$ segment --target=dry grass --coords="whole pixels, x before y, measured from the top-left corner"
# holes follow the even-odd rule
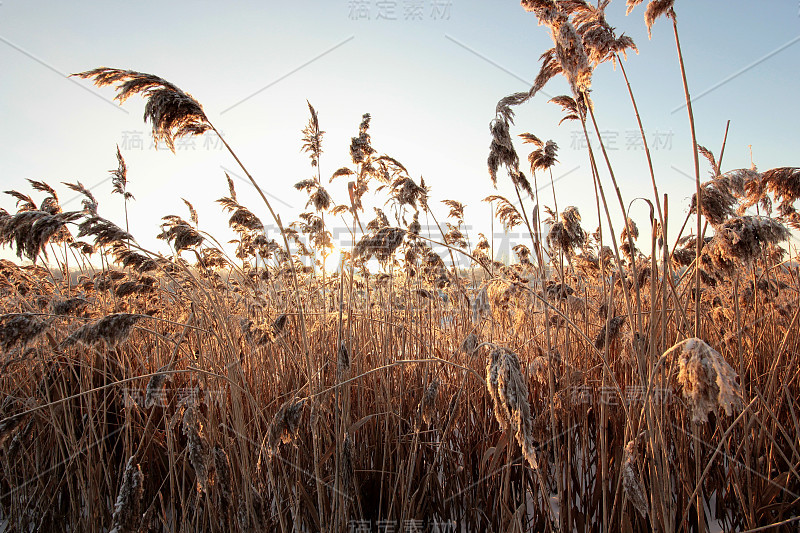
[[[531,240],[514,247],[518,264],[497,263],[484,236],[471,247],[458,200],[441,200],[451,210],[443,226],[433,215],[427,186],[412,179],[401,163],[373,149],[366,113],[350,148],[352,165],[332,173],[352,180],[341,203],[323,187],[321,118],[313,107],[301,141],[317,176],[295,186],[309,195],[306,214],[281,229],[281,243],[267,238],[258,206],[242,204],[229,177],[220,201],[236,239],[232,253],[214,246],[188,200],[189,219],[166,215],[159,235],[172,249],[169,257],[140,248],[131,232],[100,216],[98,200],[79,183],[66,186],[85,195],[83,212],[62,212],[56,190],[45,182],[30,182],[40,201],[21,191],[7,191],[17,202],[15,214],[0,209],[0,243],[51,268],[0,261],[1,316],[0,511],[12,531],[347,531],[360,521],[431,525],[452,521],[463,531],[704,531],[713,521],[729,532],[775,525],[788,531],[800,510],[800,334],[800,268],[782,248],[798,218],[794,204],[800,197],[797,168],[720,170],[721,160],[702,146],[715,177],[699,188],[688,210],[710,225],[702,235],[669,235],[653,177],[656,209],[648,222],[630,220],[606,159],[624,223],[616,231],[596,165],[592,165],[602,228],[588,232],[576,207],[553,206],[546,221],[525,208],[540,199],[523,171],[512,138],[513,108],[534,97],[549,79],[563,73],[574,94],[553,98],[587,133],[599,131],[588,92],[594,69],[636,47],[628,37],[616,37],[600,9],[585,2],[522,1],[551,32],[555,47],[546,53],[534,88],[501,99],[491,126],[489,176],[494,183],[507,172],[518,198],[493,197],[501,223],[527,228]],[[79,75],[117,88],[119,101],[141,93],[155,137],[171,146],[175,138],[213,129],[197,100],[160,77],[125,70],[99,69]],[[536,147],[529,157],[532,178],[557,164],[557,145],[524,132],[519,137]],[[354,238],[337,274],[326,272],[333,223],[341,219]],[[118,150],[113,190],[135,209],[125,162]],[[392,206],[362,226],[362,200],[370,194]],[[649,29],[661,14],[675,20],[672,2],[651,1],[644,15]],[[439,239],[423,238],[419,219],[433,218]],[[652,242],[642,242],[638,227],[652,229]],[[470,269],[457,268],[458,256],[471,260]],[[758,205],[763,215],[746,214]]]

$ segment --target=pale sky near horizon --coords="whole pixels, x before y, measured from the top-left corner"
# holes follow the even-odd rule
[[[134,96],[121,107],[109,102],[115,93],[63,75],[106,65],[160,75],[195,96],[272,200],[284,220],[295,220],[307,198],[292,185],[313,175],[306,154],[300,152],[301,130],[308,120],[307,99],[316,107],[325,134],[321,164],[324,181],[338,168],[350,164],[348,147],[364,112],[372,113],[372,146],[402,162],[416,181],[423,175],[440,221],[448,211],[438,200],[455,199],[468,204],[466,220],[472,236],[489,228],[489,206],[480,200],[491,194],[514,195],[509,179],[502,173],[498,191],[493,190],[485,165],[490,141],[488,126],[499,98],[528,88],[539,69],[539,55],[552,45],[548,31],[515,2],[385,0],[310,2],[161,2],[1,0],[0,5],[0,151],[1,189],[32,193],[26,178],[46,181],[57,188],[65,210],[81,208],[61,182],[81,181],[98,196],[100,214],[124,226],[121,197],[112,195],[108,171],[116,167],[115,151],[118,144],[128,164],[129,189],[137,199],[129,205],[131,231],[143,246],[167,253],[166,243],[156,240],[161,216],[175,214],[189,218],[181,197],[195,204],[202,227],[224,242],[234,237],[216,200],[228,193],[223,171],[243,177],[232,158],[209,135],[180,144],[177,153],[153,149],[148,126],[142,122],[143,101]],[[722,170],[750,166],[750,149],[758,169],[797,165],[800,70],[800,5],[795,1],[676,1],[676,9],[700,143],[719,154],[727,119],[731,122]],[[671,22],[659,18],[650,41],[643,21],[644,3],[626,18],[624,1],[614,0],[606,13],[610,23],[635,40],[641,54],[629,54],[626,66],[653,152],[659,189],[670,196],[671,232],[684,220],[694,188],[691,144]],[[559,143],[559,163],[553,170],[558,206],[578,205],[587,231],[598,226],[588,158],[574,121],[557,126],[562,112],[541,94],[518,109],[514,135],[527,131]],[[625,201],[652,194],[644,153],[636,145],[636,122],[620,71],[605,63],[595,71],[592,96]],[[240,199],[269,223],[266,210],[246,182],[236,179]],[[328,186],[337,204],[347,202],[346,179]],[[641,225],[646,224],[648,209],[643,201],[633,203],[632,216]],[[543,91],[552,96],[568,92],[564,80],[555,78]],[[0,206],[13,213],[14,199],[0,194]],[[541,203],[552,206],[552,191],[545,187]],[[519,142],[517,146],[523,162],[529,150]],[[619,209],[615,202],[611,210],[619,225]],[[702,176],[708,176],[708,166],[701,161]],[[601,176],[611,193],[606,171]],[[5,248],[0,257],[15,256]]]

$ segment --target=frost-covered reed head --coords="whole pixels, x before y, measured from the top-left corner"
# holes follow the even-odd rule
[[[171,151],[175,151],[174,140],[185,135],[197,135],[209,130],[211,126],[199,102],[170,82],[154,75],[133,71],[102,67],[73,75],[85,79],[93,79],[96,86],[101,87],[116,84],[117,92],[115,99],[121,103],[134,94],[141,94],[146,100],[144,119],[151,122],[154,142],[164,141]]]
[[[528,396],[528,388],[520,367],[519,359],[515,353],[503,347],[497,347],[491,352],[486,369],[486,379],[487,389],[492,400],[496,419],[503,430],[512,432],[521,448],[526,459],[533,468],[539,468],[533,438],[533,421]]]
[[[724,275],[733,275],[743,266],[748,266],[765,252],[770,245],[775,245],[786,240],[790,237],[790,232],[783,224],[771,218],[754,216],[732,217],[716,228],[717,233],[704,249],[713,267]]]
[[[737,381],[738,375],[719,353],[699,338],[690,338],[670,348],[668,352],[679,349],[678,360],[678,381],[683,390],[683,396],[688,402],[692,415],[692,420],[697,423],[707,422],[709,413],[723,411],[729,416],[742,404],[742,389]]]

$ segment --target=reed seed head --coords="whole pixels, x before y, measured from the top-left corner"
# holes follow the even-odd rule
[[[640,481],[638,470],[638,454],[635,441],[631,441],[624,447],[623,460],[623,489],[629,501],[631,502],[642,517],[646,517],[648,513],[648,499]]]
[[[533,422],[528,397],[528,389],[521,371],[518,357],[515,353],[501,347],[496,347],[491,353],[486,369],[486,381],[489,394],[493,402],[496,419],[504,431],[512,431],[522,450],[524,456],[532,468],[538,469],[538,462],[532,434]]]
[[[279,443],[289,444],[296,438],[302,416],[305,400],[296,401],[290,400],[282,405],[275,415],[270,426],[267,443],[268,450],[270,454],[274,454],[277,449]]]
[[[174,139],[187,135],[199,135],[210,129],[211,126],[199,102],[173,84],[155,75],[133,71],[102,67],[73,75],[85,79],[93,79],[96,86],[101,87],[112,85],[117,85],[116,99],[121,104],[132,95],[141,94],[146,101],[144,119],[151,122],[154,142],[164,141],[171,151],[175,152]]]
[[[692,338],[681,342],[671,349],[683,348],[678,356],[679,373],[678,381],[683,388],[683,396],[688,400],[692,413],[692,420],[696,423],[704,423],[708,421],[707,414],[723,410],[728,416],[732,415],[733,411],[741,406],[742,400],[742,389],[737,381],[738,375],[719,353],[703,341],[697,338]]]
[[[127,462],[116,502],[112,519],[112,528],[110,533],[137,533],[142,519],[141,506],[143,495],[144,476],[139,464],[135,462],[135,456],[131,456]]]
[[[3,351],[7,351],[17,344],[23,349],[45,331],[49,327],[49,322],[42,321],[36,314],[26,313],[9,313],[11,314],[0,315],[0,347]]]
[[[210,448],[204,434],[203,423],[200,418],[201,416],[196,406],[189,405],[185,410],[182,422],[182,432],[187,438],[187,453],[191,464],[196,474],[196,487],[198,493],[207,492],[209,484],[210,454]]]

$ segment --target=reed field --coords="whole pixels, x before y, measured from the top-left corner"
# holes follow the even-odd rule
[[[697,143],[674,0],[627,0],[628,7],[675,42],[675,61],[680,63],[693,142],[695,179],[689,206],[663,196],[647,149],[650,217],[633,221],[602,139],[590,91],[594,69],[612,69],[627,80],[625,54],[637,48],[631,38],[616,34],[603,15],[607,2],[523,0],[520,16],[534,17],[553,40],[531,91],[502,97],[490,122],[486,192],[499,225],[521,233],[511,265],[496,261],[487,238],[469,233],[459,198],[436,197],[370,137],[370,114],[355,118],[349,166],[336,170],[325,167],[323,125],[310,102],[308,122],[297,137],[314,177],[294,185],[309,196],[306,210],[296,221],[282,220],[264,191],[281,185],[254,177],[224,139],[225,147],[259,194],[243,198],[231,178],[220,174],[218,207],[230,221],[226,234],[208,234],[189,200],[183,213],[162,217],[162,253],[140,247],[135,236],[154,229],[127,227],[127,211],[138,207],[130,191],[124,154],[118,150],[112,190],[124,200],[125,211],[109,209],[79,182],[30,181],[30,190],[10,190],[0,213],[0,243],[17,254],[19,261],[0,260],[0,507],[2,531],[239,531],[243,532],[436,531],[797,531],[800,512],[800,333],[800,276],[791,233],[800,228],[800,167],[725,169],[724,145],[707,148]],[[552,99],[587,139],[585,186],[596,192],[596,212],[582,212],[549,193],[558,147],[514,122],[516,108],[535,98],[552,78],[564,76],[571,92]],[[173,150],[175,139],[217,131],[198,100],[163,78],[135,71],[100,68],[73,76],[115,94],[120,104],[140,96],[155,139]],[[332,227],[347,228],[354,244],[333,255]],[[58,198],[71,190],[83,195],[82,210],[63,211]],[[348,195],[337,199],[325,189],[332,182],[348,182]],[[500,196],[491,186],[512,182],[515,196]],[[639,120],[634,86],[623,97]]]

